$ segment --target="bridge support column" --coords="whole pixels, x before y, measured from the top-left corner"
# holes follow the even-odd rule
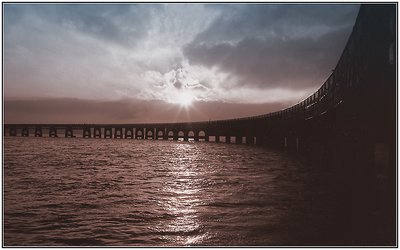
[[[242,135],[238,135],[240,136],[236,136],[236,144],[242,144],[243,142],[243,140]]]
[[[91,138],[91,129],[90,127],[87,127],[83,128],[83,138]]]
[[[40,127],[36,127],[35,130],[35,137],[42,137],[42,129]]]
[[[66,138],[71,137],[71,138],[74,137],[73,134],[73,129],[71,128],[66,128],[65,132],[65,136]]]
[[[114,129],[114,138],[119,138],[119,139],[123,138],[122,128],[117,127],[115,128]]]
[[[112,138],[112,128],[110,127],[105,127],[104,130],[104,138]]]
[[[49,130],[49,137],[58,137],[57,133],[57,129],[53,127],[52,126]]]
[[[225,141],[227,143],[231,143],[231,136],[230,135],[225,137],[226,138]]]
[[[215,142],[217,143],[221,142],[220,141],[219,135],[216,135],[215,138]]]
[[[21,132],[21,136],[26,137],[30,136],[29,135],[29,129],[27,128],[23,128]]]
[[[254,143],[254,136],[246,136],[246,144],[253,145]]]
[[[285,137],[283,139],[283,145],[285,150],[287,150],[288,146],[288,139],[289,138]]]
[[[94,130],[94,136],[92,137],[97,138],[101,138],[101,128],[99,127],[95,127]]]
[[[11,127],[13,128],[10,128],[9,133],[10,136],[17,136],[17,129],[15,127]]]
[[[153,140],[158,140],[158,137],[157,130],[155,127],[153,130]]]

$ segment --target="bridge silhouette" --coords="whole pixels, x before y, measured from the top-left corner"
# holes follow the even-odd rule
[[[341,240],[339,244],[386,245],[396,245],[396,178],[397,174],[396,161],[396,91],[397,71],[396,16],[397,4],[364,4],[360,8],[355,24],[340,58],[335,68],[329,77],[315,93],[300,103],[280,111],[262,115],[235,119],[186,123],[116,124],[5,124],[4,129],[9,136],[43,136],[47,130],[49,137],[75,137],[78,131],[85,138],[110,138],[211,141],[257,145],[297,152],[318,167],[331,169],[337,176],[332,180],[335,191],[342,205],[337,212],[339,228],[334,232],[342,232],[342,236],[331,236]]]
[[[33,136],[42,137],[47,130],[49,137],[75,137],[78,130],[86,138],[110,138],[181,140],[210,141],[232,143],[242,143],[276,147],[316,156],[322,155],[326,158],[336,158],[350,148],[366,149],[362,153],[370,156],[378,151],[391,156],[385,158],[394,158],[396,127],[395,113],[396,109],[396,67],[397,63],[395,38],[396,14],[394,4],[369,4],[361,6],[354,27],[337,65],[323,85],[312,95],[300,103],[280,111],[256,116],[234,119],[198,122],[176,123],[128,124],[5,124],[4,128],[10,136]]]

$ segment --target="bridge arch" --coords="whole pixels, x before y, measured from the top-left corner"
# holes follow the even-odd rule
[[[157,133],[157,139],[156,137],[157,141],[159,139],[164,139],[164,131],[162,130],[158,130]]]
[[[195,132],[193,130],[189,130],[191,131],[188,131],[187,136],[189,139],[194,139],[195,137]]]
[[[200,130],[199,132],[198,130],[197,137],[199,141],[208,141],[208,137],[205,131],[204,130]]]
[[[149,138],[154,139],[153,137],[153,133],[152,129],[147,129],[146,135],[147,139],[151,139]]]
[[[29,128],[25,127],[23,129],[22,127],[21,136],[25,137],[28,137],[29,135]]]
[[[143,130],[141,128],[137,128],[139,129],[136,129],[136,139],[144,139],[143,136]]]
[[[177,136],[178,140],[183,139],[184,141],[185,137],[185,134],[183,130],[179,130],[177,134]]]
[[[94,138],[101,138],[101,127],[94,127]]]
[[[133,128],[125,128],[125,137],[126,139],[129,138],[133,139],[133,133],[134,135],[133,130]]]
[[[167,133],[167,139],[170,140],[174,140],[176,134],[177,133],[172,130],[169,130]]]
[[[114,130],[114,138],[123,138],[123,133],[122,128],[118,127],[117,126]]]

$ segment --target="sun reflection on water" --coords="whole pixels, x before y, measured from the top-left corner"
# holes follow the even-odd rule
[[[195,162],[200,153],[194,145],[189,143],[175,144],[175,154],[171,156],[171,163],[169,167],[171,179],[164,184],[163,191],[168,195],[161,201],[160,205],[167,214],[171,215],[171,219],[162,222],[156,229],[160,233],[164,234],[163,239],[178,245],[189,245],[198,244],[207,236],[207,232],[202,233],[202,227],[201,222],[198,218],[198,206],[202,204],[201,195],[202,189],[199,185],[201,179],[200,170],[194,162]]]

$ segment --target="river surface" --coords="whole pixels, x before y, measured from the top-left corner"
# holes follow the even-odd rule
[[[243,246],[306,245],[325,244],[331,236],[330,229],[335,221],[331,216],[336,206],[335,201],[324,183],[329,174],[312,169],[293,157],[281,152],[243,145],[230,145],[222,143],[129,140],[121,139],[109,139],[5,137],[4,145],[4,245],[9,246],[208,246]]]

